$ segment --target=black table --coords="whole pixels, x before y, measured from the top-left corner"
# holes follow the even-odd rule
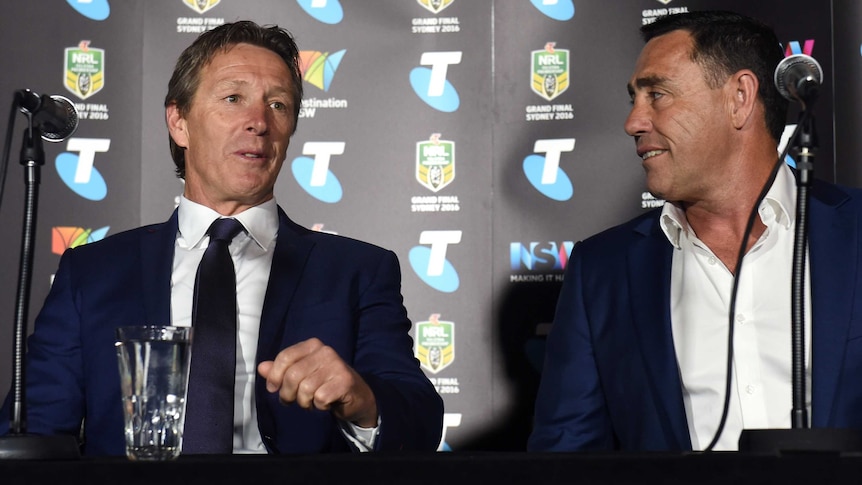
[[[803,484],[862,483],[862,454],[806,453],[777,455],[724,452],[675,454],[663,453],[497,453],[458,452],[454,453],[394,453],[272,456],[250,455],[215,456],[184,456],[172,462],[131,462],[124,458],[84,458],[72,461],[0,461],[0,484],[117,484],[121,485],[222,484],[254,485],[263,484],[430,484],[437,485],[454,483],[499,484],[636,484],[651,483],[674,484]]]

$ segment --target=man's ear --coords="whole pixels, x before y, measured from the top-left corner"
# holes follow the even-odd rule
[[[186,121],[180,113],[180,111],[175,103],[171,103],[166,108],[165,117],[166,115],[166,123],[171,137],[177,145],[183,148],[188,148],[188,137]]]
[[[757,77],[751,70],[743,69],[734,74],[729,81],[729,87],[732,91],[732,96],[730,104],[731,114],[733,125],[736,129],[740,129],[752,121],[752,117],[756,106],[759,87],[759,83]]]

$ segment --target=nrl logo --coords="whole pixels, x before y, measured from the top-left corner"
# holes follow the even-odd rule
[[[454,359],[454,322],[439,320],[440,314],[431,314],[428,321],[417,322],[416,333],[416,357],[420,363],[421,367],[435,374],[450,365]]]
[[[191,8],[200,14],[202,14],[215,7],[221,0],[183,0],[183,3],[190,8]]]
[[[70,47],[65,49],[64,62],[64,86],[72,93],[83,100],[99,92],[104,86],[104,49],[91,48],[89,40],[82,40],[77,47]]]
[[[437,14],[444,9],[452,4],[455,0],[417,0],[419,4],[428,10],[435,14]]]
[[[433,192],[437,192],[451,183],[455,176],[455,143],[451,141],[440,140],[440,133],[431,134],[430,140],[416,143],[416,177],[418,182]]]
[[[531,69],[531,89],[549,102],[566,91],[569,86],[569,49],[555,49],[555,42],[548,42],[543,50],[531,51],[532,60]]]
[[[656,0],[665,5],[669,4],[672,0]]]

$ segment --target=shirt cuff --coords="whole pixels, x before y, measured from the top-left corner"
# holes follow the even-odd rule
[[[379,415],[376,427],[366,428],[362,427],[350,422],[338,420],[342,433],[356,448],[360,452],[368,452],[373,450],[378,435],[381,422]]]

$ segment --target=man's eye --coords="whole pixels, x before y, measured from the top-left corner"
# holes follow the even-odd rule
[[[663,93],[652,91],[648,93],[648,96],[653,100],[661,98],[663,95]]]
[[[279,101],[274,101],[270,103],[270,105],[273,109],[281,111],[286,109],[286,105],[283,103]]]
[[[237,95],[230,95],[226,97],[225,100],[230,103],[234,103],[238,102],[239,98]]]

